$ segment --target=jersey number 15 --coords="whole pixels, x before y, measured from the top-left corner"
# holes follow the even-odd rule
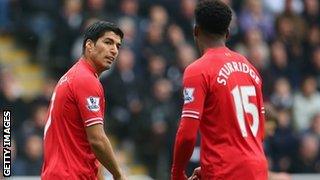
[[[252,125],[249,125],[251,131],[255,138],[256,136],[258,131],[259,123],[259,115],[258,110],[256,104],[252,103],[249,102],[249,97],[252,96],[256,96],[256,92],[254,86],[236,86],[231,92],[233,96],[236,110],[237,120],[239,124],[242,136],[247,137],[248,135],[245,123],[245,114],[243,113],[247,113],[252,115],[253,121]]]

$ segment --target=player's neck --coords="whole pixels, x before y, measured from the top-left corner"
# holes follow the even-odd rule
[[[83,55],[82,58],[83,59],[88,63],[91,65],[89,66],[92,66],[95,70],[98,76],[100,76],[101,73],[103,73],[99,71],[93,61],[89,58]]]
[[[208,49],[212,49],[221,47],[225,47],[226,46],[225,44],[225,40],[221,39],[212,40],[208,39],[208,40],[203,41],[200,51],[201,51],[201,55],[203,55]]]

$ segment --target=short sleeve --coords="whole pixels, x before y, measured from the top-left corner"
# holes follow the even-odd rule
[[[74,88],[73,90],[76,98],[76,102],[80,112],[82,121],[86,127],[96,124],[103,124],[104,108],[104,99],[103,90],[101,86],[99,81],[93,77],[84,77],[74,82]]]
[[[184,76],[183,83],[183,92],[184,104],[183,106],[181,118],[188,117],[188,118],[201,119],[205,99],[206,95],[206,91],[205,80],[202,74],[193,75],[189,75],[190,71],[186,71]]]

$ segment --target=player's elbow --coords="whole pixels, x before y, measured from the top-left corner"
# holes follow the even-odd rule
[[[105,137],[101,135],[101,136],[88,137],[88,141],[90,145],[93,150],[98,150],[103,149],[106,139]]]
[[[185,144],[193,144],[196,140],[196,136],[192,134],[188,133],[184,133],[180,131],[179,131],[177,135],[177,141],[180,141],[180,143]]]
[[[190,131],[186,129],[180,128],[178,131],[176,136],[178,137],[176,138],[182,140],[180,141],[188,142],[192,142],[196,140],[197,136],[196,131],[194,132]]]
[[[199,124],[199,121],[189,118],[183,118],[181,121],[176,137],[178,141],[179,140],[185,143],[193,143],[195,140],[196,142],[198,128]]]
[[[183,142],[186,144],[192,144],[196,141],[196,137],[192,136],[186,136],[183,138]]]

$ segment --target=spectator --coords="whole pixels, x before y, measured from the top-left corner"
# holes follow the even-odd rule
[[[31,135],[28,137],[26,137],[26,141],[24,146],[22,146],[22,150],[24,151],[25,156],[20,156],[22,155],[17,154],[17,150],[15,141],[14,138],[11,142],[11,149],[12,175],[15,176],[39,176],[41,171],[42,163],[42,156],[43,152],[42,145],[42,139],[40,136],[36,135]],[[2,140],[1,142],[1,150],[2,148]],[[1,158],[2,160],[2,155],[1,153]],[[1,160],[1,164],[3,161]]]
[[[61,11],[57,19],[58,25],[55,30],[55,35],[51,44],[49,54],[51,59],[48,63],[53,72],[58,72],[59,77],[66,72],[67,69],[73,64],[73,60],[71,58],[71,49],[72,45],[76,38],[80,35],[79,31],[84,20],[83,13],[83,9],[82,0],[65,0]],[[62,39],[64,43],[60,43]]]
[[[165,79],[159,79],[154,83],[153,88],[153,93],[151,97],[146,101],[147,112],[149,112],[150,126],[150,134],[149,141],[145,142],[149,148],[145,149],[148,159],[147,164],[150,169],[151,176],[157,179],[168,179],[169,174],[163,172],[169,172],[169,167],[171,152],[173,145],[173,138],[178,118],[178,113],[177,106],[172,98],[172,86],[171,82]]]
[[[295,156],[295,160],[294,161],[291,165],[290,170],[291,173],[319,173],[320,171],[319,166],[316,165],[320,163],[319,160],[319,142],[318,138],[313,135],[307,134],[302,137],[300,141],[300,145],[298,150],[298,154]]]
[[[318,87],[317,85],[318,90],[320,90],[320,46],[316,47],[318,48],[315,48],[312,54],[311,66],[308,68],[308,72],[312,71],[311,72],[316,79],[317,83]]]
[[[320,25],[319,22],[320,24],[319,17],[320,19],[319,1],[317,0],[305,0],[304,3],[304,9],[303,14],[302,14],[304,19],[305,19],[309,26],[312,25]]]
[[[134,18],[137,18],[138,17],[139,3],[138,4],[137,0],[122,0],[120,3],[120,10],[122,14],[122,15],[127,16]]]
[[[284,43],[278,40],[275,40],[271,45],[271,61],[269,67],[262,72],[262,76],[264,81],[264,92],[266,97],[269,97],[272,91],[272,89],[273,85],[277,78],[282,77],[288,79],[291,85],[291,86],[296,87],[297,80],[299,76],[299,75],[296,70],[294,65],[289,61],[287,52]]]
[[[108,103],[111,104],[111,107],[107,109],[110,118],[113,122],[108,123],[111,128],[113,133],[121,140],[129,139],[131,130],[130,129],[132,123],[132,113],[139,113],[142,108],[142,103],[140,98],[140,94],[144,87],[140,83],[139,77],[134,71],[135,57],[131,49],[123,48],[119,54],[118,61],[115,68],[111,73],[111,74],[102,80],[102,84],[109,90],[105,92]]]
[[[116,13],[120,28],[123,28],[125,36],[124,37],[124,44],[133,50],[135,54],[137,62],[136,61],[138,69],[139,68],[141,63],[142,66],[146,65],[139,59],[143,59],[143,53],[141,52],[143,40],[143,33],[145,33],[140,31],[145,31],[145,27],[142,27],[142,19],[139,14],[140,4],[137,0],[121,0],[119,4],[119,8],[117,8],[121,10]]]
[[[231,0],[222,0],[224,3],[231,7],[232,13],[232,18],[230,23],[229,30],[230,36],[227,43],[232,47],[233,47],[236,42],[239,41],[239,35],[240,27],[239,29],[237,22],[238,24],[238,19],[237,12],[234,11],[233,6],[236,2],[235,2]]]
[[[150,21],[151,21],[161,26],[162,28],[166,26],[167,25],[169,20],[168,19],[168,14],[166,10],[163,6],[157,5],[155,5],[150,8],[150,12],[149,17],[150,15]]]
[[[290,84],[286,78],[280,78],[276,80],[274,84],[274,91],[271,95],[271,96],[270,100],[273,106],[279,109],[286,109],[290,110],[292,108],[293,104],[293,97]]]
[[[24,148],[25,154],[26,156],[20,160],[24,161],[26,174],[25,175],[39,176],[41,171],[42,163],[43,148],[42,147],[42,139],[40,136],[36,135],[30,135],[30,136],[26,138],[26,142]]]
[[[17,156],[17,149],[16,142],[15,138],[12,138],[11,141],[11,147],[9,148],[11,151],[11,174],[12,176],[16,176],[21,175],[19,176],[25,175],[27,174],[26,169],[26,165],[24,161],[20,160],[20,157],[22,156]],[[3,155],[1,152],[0,159],[0,164],[2,168],[3,166]],[[0,143],[0,148],[3,149],[3,141],[1,138]],[[2,118],[2,113],[0,117]],[[3,127],[1,126],[0,126],[1,128]],[[2,177],[1,175],[0,177]]]
[[[171,57],[173,56],[170,52],[169,46],[168,45],[163,36],[164,36],[165,32],[165,29],[158,24],[153,22],[150,22],[148,25],[144,39],[142,51],[142,56],[144,59],[148,59],[149,56],[153,54],[159,54],[163,55],[165,59],[172,59]],[[143,64],[144,67],[146,67],[146,64]]]
[[[135,50],[135,52],[138,51],[139,48],[142,48],[138,45],[142,42],[139,41],[139,37],[137,24],[133,21],[133,19],[126,17],[120,17],[118,21],[119,26],[123,31],[125,35],[123,41],[124,46],[130,47],[130,48]]]
[[[165,78],[166,76],[166,69],[167,63],[165,59],[160,55],[152,55],[148,60],[148,67],[147,71],[146,78],[148,85],[147,87],[152,87],[154,83],[155,82],[159,79]],[[151,94],[150,92],[149,95]]]
[[[33,107],[31,116],[30,118],[25,120],[22,125],[18,135],[17,134],[18,141],[17,143],[18,147],[24,147],[26,144],[28,136],[29,137],[33,135],[36,135],[40,137],[43,137],[43,132],[45,125],[47,116],[47,112],[48,104],[46,103],[40,103],[38,104],[33,104],[32,107]],[[19,156],[20,155],[25,155],[24,152],[20,151],[23,149],[18,149]]]
[[[21,85],[17,80],[14,75],[13,72],[8,71],[8,69],[2,69],[2,71],[0,71],[0,107],[7,107],[12,109],[12,113],[14,116],[14,118],[12,118],[13,124],[12,128],[16,129],[20,128],[21,125],[25,119],[25,117],[29,115],[27,109],[27,104],[22,98],[22,90]]]
[[[35,39],[36,43],[34,47],[36,47],[35,52],[35,57],[41,60],[47,60],[42,58],[47,58],[48,54],[45,54],[49,51],[51,41],[55,33],[54,29],[57,28],[58,25],[55,18],[58,16],[58,12],[60,12],[59,5],[60,5],[58,1],[53,1],[31,0],[27,0],[25,1],[20,1],[23,12],[21,15],[22,22],[18,26],[18,33],[25,34],[22,32],[26,31]],[[24,38],[30,39],[30,37],[26,37]]]
[[[86,8],[87,8],[85,12],[87,12],[86,13],[85,17],[89,19],[90,18],[105,19],[110,16],[113,17],[109,14],[106,13],[109,12],[105,10],[106,0],[87,0],[86,3]]]
[[[180,6],[178,11],[173,15],[175,22],[176,23],[182,28],[184,33],[187,37],[187,39],[192,39],[192,35],[193,19],[193,15],[196,3],[196,0],[180,0]]]
[[[309,73],[310,69],[314,69],[312,60],[315,59],[315,55],[317,52],[319,48],[320,42],[320,31],[319,26],[313,25],[308,29],[308,33],[306,38],[304,42],[304,60],[302,64],[302,68],[301,69],[303,74],[305,74]]]
[[[284,11],[279,15],[276,18],[275,24],[278,38],[279,38],[288,46],[292,45],[296,43],[300,43],[303,38],[305,34],[305,23],[301,17],[299,15],[295,14],[293,10],[291,5],[287,4]],[[286,0],[290,3],[291,0]]]
[[[299,91],[298,93],[294,95],[294,99],[293,110],[294,117],[296,128],[300,131],[307,128],[311,121],[311,119],[320,109],[320,93],[316,91],[317,83],[313,76],[307,76],[303,81],[301,87],[301,94]]]
[[[315,114],[312,119],[310,126],[308,129],[306,129],[305,133],[307,134],[311,134],[316,136],[317,137],[319,142],[320,142],[320,112],[316,114]]]
[[[176,50],[177,47],[178,49],[178,46],[184,44],[186,41],[185,36],[181,28],[181,27],[176,24],[170,24],[167,31],[167,35],[168,41],[172,47]]]
[[[186,67],[190,64],[196,59],[197,53],[193,47],[189,44],[187,43],[179,46],[176,53],[176,61],[170,67],[168,71],[168,78],[172,81],[173,85],[173,91],[174,91],[176,95],[175,96],[177,102],[180,102],[182,98],[180,98],[181,95],[180,90],[182,83],[182,79],[183,73]]]
[[[33,106],[38,104],[49,105],[51,98],[51,96],[54,90],[56,83],[57,85],[57,80],[49,77],[45,79],[45,82],[40,92],[40,93],[35,96],[33,101],[32,102]]]
[[[262,4],[261,1],[253,0],[246,0],[245,3],[244,7],[241,12],[238,21],[239,19],[239,25],[241,29],[242,32],[245,33],[249,30],[252,29],[258,29],[262,32],[264,40],[270,40],[273,36],[273,17],[269,14],[263,10]]]
[[[82,45],[83,39],[82,35],[78,35],[78,36],[74,41],[71,48],[71,55],[72,63],[75,63],[77,59],[81,56],[82,52]],[[82,30],[86,28],[90,25],[99,20],[96,18],[87,18],[89,19],[85,19],[81,28]]]
[[[295,151],[296,147],[296,138],[292,127],[293,125],[291,114],[289,110],[285,109],[280,109],[277,113],[277,129],[276,127],[273,137],[272,135],[271,141],[272,155],[271,155],[273,162],[273,170],[276,171],[288,172],[294,156]]]
[[[5,29],[9,28],[10,23],[9,12],[8,13],[9,9],[9,4],[10,6],[9,2],[11,1],[7,0],[4,0],[0,1],[0,34],[3,31],[5,31]]]
[[[255,64],[255,67],[261,70],[265,68],[269,62],[268,63],[269,55],[269,48],[265,41],[264,42],[260,29],[256,29],[252,28],[254,29],[248,29],[245,33],[245,38],[243,43],[238,43],[235,48],[237,51],[243,54],[248,57],[251,61],[255,61],[252,63]],[[257,51],[258,55],[254,55],[256,53],[253,51]],[[260,59],[261,62],[259,62],[259,59]],[[258,59],[257,56],[259,56],[259,58]]]
[[[284,10],[285,12],[286,7],[288,7],[292,8],[293,12],[297,14],[299,14],[301,13],[303,9],[303,5],[301,0],[262,0],[265,8],[267,11],[275,15],[282,13]]]

